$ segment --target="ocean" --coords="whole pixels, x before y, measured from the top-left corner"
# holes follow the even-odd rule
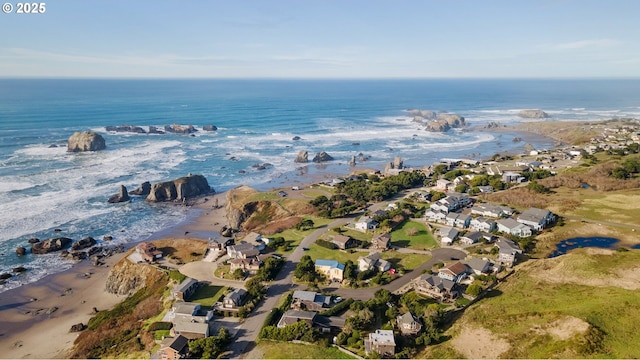
[[[0,269],[0,273],[9,272],[18,265],[30,269],[0,285],[0,292],[70,267],[72,262],[62,259],[58,254],[17,256],[14,249],[33,237],[42,239],[64,235],[75,240],[91,236],[101,241],[105,235],[113,236],[112,243],[128,243],[145,240],[161,229],[178,224],[188,218],[185,207],[149,204],[138,198],[126,204],[108,204],[107,200],[123,184],[131,191],[145,181],[155,182],[173,179],[191,173],[205,175],[215,191],[225,191],[242,184],[262,189],[307,182],[308,177],[329,178],[361,168],[381,169],[396,156],[403,158],[406,165],[417,167],[430,164],[442,158],[484,158],[498,152],[521,152],[525,143],[511,141],[517,134],[454,130],[444,133],[428,133],[407,116],[407,109],[426,109],[460,114],[473,128],[494,121],[506,124],[525,121],[516,115],[520,109],[542,109],[553,117],[548,121],[593,120],[640,116],[640,80],[214,80],[100,80],[0,79]],[[174,134],[156,135],[106,132],[105,126],[114,125],[158,126],[174,124],[193,125],[200,130],[193,136]],[[97,131],[106,138],[107,149],[96,153],[66,153],[66,140],[74,131]],[[295,164],[294,159],[300,150],[307,150],[312,158],[316,152],[325,151],[337,160],[326,164]],[[552,147],[552,140],[540,137],[526,138],[536,148]],[[370,159],[352,169],[348,164],[350,157],[361,153]],[[216,125],[216,132],[202,131],[203,125]]]

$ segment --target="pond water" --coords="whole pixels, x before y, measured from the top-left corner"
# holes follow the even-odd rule
[[[548,257],[551,258],[566,254],[569,251],[577,248],[590,247],[595,247],[609,249],[616,249],[618,246],[619,240],[614,238],[604,237],[575,237],[577,238],[572,238],[561,241],[557,246],[555,251]],[[635,249],[640,248],[640,246],[638,245],[632,247]]]

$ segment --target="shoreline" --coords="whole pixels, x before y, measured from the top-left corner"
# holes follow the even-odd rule
[[[125,256],[125,252],[105,259],[105,265],[96,267],[86,260],[75,264],[69,269],[46,276],[34,282],[12,289],[4,291],[0,297],[0,348],[6,349],[1,358],[65,358],[78,334],[68,332],[71,326],[78,323],[86,323],[93,315],[93,308],[100,310],[109,309],[126,298],[108,293],[104,290],[105,281],[111,267]],[[170,238],[192,238],[206,240],[219,236],[219,231],[226,222],[226,197],[230,189],[196,199],[187,212],[187,218],[179,223],[170,225],[146,237],[124,244],[126,251],[143,241],[152,241]],[[292,186],[300,186],[306,188],[311,184],[341,176],[347,176],[354,172],[362,172],[374,170],[369,164],[363,163],[352,167],[341,162],[334,164],[304,164],[306,168],[295,175],[272,179],[256,189],[257,191],[288,189]],[[505,128],[504,130],[471,128],[470,131],[527,133],[513,128]],[[46,315],[47,310],[57,306],[56,311]],[[550,137],[531,133],[525,135],[534,135],[554,140]]]

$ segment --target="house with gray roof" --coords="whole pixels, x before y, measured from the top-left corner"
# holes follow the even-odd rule
[[[475,218],[470,221],[470,228],[477,231],[491,232],[495,230],[497,226],[495,221],[491,219],[486,218],[482,216]]]
[[[381,330],[379,329],[372,333],[369,333],[367,338],[364,339],[365,351],[366,354],[369,355],[375,352],[383,357],[393,357],[395,354],[395,340],[394,335],[392,330]]]
[[[200,284],[197,280],[187,277],[178,285],[172,290],[172,294],[173,298],[179,301],[187,301],[195,292],[198,288]]]
[[[422,329],[422,325],[419,319],[410,312],[406,312],[405,314],[401,315],[396,318],[396,324],[398,328],[403,336],[408,336],[415,335],[419,334]]]
[[[223,299],[223,307],[226,309],[236,309],[243,305],[245,296],[246,296],[247,292],[245,289],[240,288],[236,288]]]
[[[498,231],[520,237],[528,237],[532,235],[532,231],[531,228],[511,218],[507,218],[505,219],[501,219],[496,222]]]
[[[517,221],[532,228],[537,231],[540,231],[553,222],[555,216],[551,212],[545,209],[534,208],[530,208],[518,216]]]
[[[460,243],[465,245],[469,245],[477,243],[482,239],[483,239],[483,235],[482,233],[478,231],[473,231],[475,232],[469,232],[464,235],[460,237]]]
[[[442,245],[450,245],[458,238],[459,232],[457,229],[448,227],[445,227],[438,229],[437,234],[440,236]]]
[[[185,358],[189,354],[188,339],[180,334],[176,337],[169,337],[162,339],[161,346],[159,352],[161,359],[166,360],[176,360],[181,358]]]
[[[288,325],[294,324],[299,321],[307,322],[311,326],[313,326],[317,313],[312,311],[294,310],[287,310],[282,316],[277,325],[278,328],[282,328]]]
[[[414,290],[419,293],[441,301],[452,301],[461,295],[460,294],[457,283],[440,277],[429,274],[424,274],[414,282]]]
[[[245,242],[240,242],[240,243],[227,247],[227,255],[232,259],[245,259],[258,256],[260,252],[255,246],[249,243]]]
[[[476,275],[486,274],[490,272],[491,270],[491,266],[492,264],[486,259],[474,257],[473,257],[467,261],[466,262],[467,267]]]
[[[387,261],[381,258],[381,254],[379,252],[375,252],[363,257],[358,257],[358,267],[359,271],[365,271],[374,269],[378,271],[382,271],[383,272],[388,270],[391,268],[391,264]]]
[[[498,257],[498,261],[508,266],[511,266],[516,263],[519,255],[523,253],[519,246],[514,242],[508,239],[502,237],[497,240],[495,246],[499,247]]]
[[[291,308],[295,310],[321,311],[326,308],[330,307],[331,302],[330,301],[331,297],[327,295],[323,295],[316,292],[310,291],[304,291],[298,290],[293,292],[292,299],[292,303]]]
[[[346,250],[346,249],[354,247],[356,244],[356,240],[348,236],[343,235],[339,234],[337,234],[332,237],[331,243],[335,244],[340,250]]]
[[[373,236],[371,244],[371,248],[375,250],[382,251],[386,250],[390,247],[391,239],[391,235],[388,233],[385,233],[381,234],[377,234]]]

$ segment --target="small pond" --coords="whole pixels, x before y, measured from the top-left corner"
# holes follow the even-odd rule
[[[577,237],[564,240],[558,243],[556,250],[548,257],[551,258],[566,254],[568,251],[579,248],[589,247],[593,247],[609,249],[616,249],[618,246],[619,240],[614,238],[602,237]],[[632,248],[639,248],[639,246],[637,245]]]

